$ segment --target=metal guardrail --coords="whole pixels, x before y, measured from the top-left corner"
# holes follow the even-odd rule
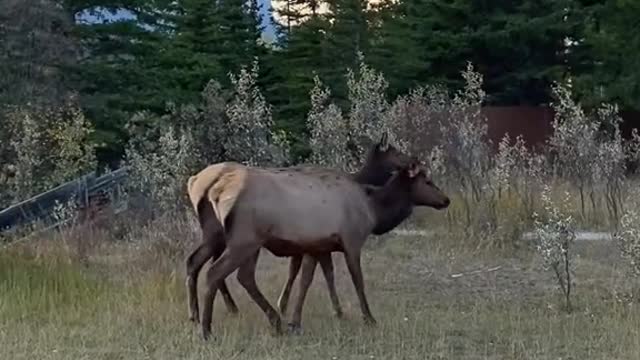
[[[20,225],[24,225],[39,220],[44,220],[45,222],[51,218],[52,213],[57,205],[74,201],[79,208],[83,208],[89,205],[90,200],[92,197],[111,190],[122,184],[126,180],[128,175],[127,168],[124,167],[99,177],[93,172],[58,186],[50,190],[18,203],[0,211],[0,232],[6,231]]]

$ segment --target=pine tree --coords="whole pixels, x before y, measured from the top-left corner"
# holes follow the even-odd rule
[[[395,4],[388,4],[377,14],[382,18],[380,26],[375,28],[371,62],[385,74],[391,85],[391,94],[403,93],[418,84],[441,83],[451,88],[457,88],[462,85],[460,72],[469,60],[484,75],[489,104],[539,104],[548,101],[551,82],[565,76],[569,65],[566,55],[565,39],[574,38],[579,34],[581,18],[581,8],[575,0],[554,1],[550,0],[480,1],[452,0],[402,0]]]
[[[328,0],[329,12],[331,19],[331,25],[327,31],[327,45],[326,54],[331,61],[325,65],[326,69],[322,81],[332,86],[332,92],[338,105],[346,109],[348,105],[346,79],[347,69],[355,69],[358,65],[358,53],[367,54],[369,49],[368,44],[369,40],[367,12],[367,3],[363,0]]]
[[[71,32],[72,24],[63,8],[52,0],[0,0],[0,105],[12,104],[17,105],[57,102],[62,99],[70,88],[69,78],[69,67],[76,62],[79,52],[79,45]]]
[[[576,38],[583,20],[578,2],[571,0],[556,1],[552,0],[520,0],[485,4],[477,4],[469,9],[473,15],[473,31],[470,37],[470,47],[473,51],[471,59],[487,79],[485,88],[489,95],[490,102],[501,104],[518,104],[536,105],[550,101],[551,83],[568,75],[569,67],[566,40]]]
[[[79,90],[83,107],[89,118],[93,120],[96,128],[95,139],[104,146],[98,149],[98,157],[101,162],[115,161],[122,156],[127,138],[124,126],[131,114],[139,110],[164,111],[164,103],[158,95],[165,87],[164,78],[158,72],[157,62],[163,40],[167,33],[165,28],[160,21],[160,14],[165,8],[160,0],[64,0],[64,4],[69,17],[75,19],[82,15],[92,14],[96,19],[91,22],[81,21],[76,23],[74,31],[81,41],[83,48],[83,56],[73,70],[75,87]],[[134,16],[117,19],[104,19],[105,12],[114,14],[118,11],[127,11]]]
[[[231,0],[221,0],[216,2],[209,0],[180,0],[175,3],[171,15],[167,16],[167,22],[173,24],[172,34],[166,41],[160,56],[159,70],[167,80],[173,92],[170,98],[177,103],[195,102],[205,86],[212,78],[225,86],[230,86],[228,74],[238,72],[243,65],[251,64],[255,57],[263,56],[265,49],[259,43],[262,28],[257,1]]]
[[[430,63],[424,53],[424,48],[419,30],[425,20],[419,10],[415,1],[404,1],[398,2],[391,0],[386,0],[375,6],[372,17],[370,53],[368,59],[374,67],[381,70],[389,82],[391,96],[405,93],[416,86],[422,84],[430,78],[429,73]]]
[[[239,0],[174,0],[67,0],[68,11],[74,15],[98,7],[109,9],[128,9],[135,17],[102,23],[79,24],[77,29],[87,50],[87,56],[75,73],[82,84],[83,102],[91,117],[97,121],[97,134],[110,150],[106,156],[110,158],[121,157],[127,135],[124,131],[124,125],[135,112],[145,110],[158,114],[166,114],[170,104],[178,105],[198,102],[202,91],[210,79],[214,79],[225,85],[230,86],[228,74],[238,72],[241,66],[251,63],[255,57],[263,54],[264,49],[258,42],[261,33],[259,8],[256,0],[248,2]]]
[[[309,94],[314,85],[313,77],[316,73],[321,77],[327,76],[329,69],[335,65],[327,52],[328,42],[326,34],[330,26],[327,16],[318,14],[319,2],[302,3],[296,0],[288,4],[283,4],[276,12],[277,17],[282,23],[273,20],[276,26],[278,38],[277,47],[268,57],[267,63],[271,71],[269,75],[264,81],[267,97],[274,108],[274,120],[279,127],[287,130],[290,134],[292,142],[292,155],[297,161],[307,158],[309,154],[308,141],[308,130],[306,126],[306,115],[310,108]]]
[[[640,69],[638,65],[640,61],[640,36],[637,25],[640,14],[640,3],[635,1],[595,0],[583,0],[591,15],[583,21],[587,24],[584,38],[579,39],[574,51],[579,58],[578,64],[574,66],[578,91],[587,103],[594,104],[604,101],[617,103],[624,108],[636,110],[640,110]]]

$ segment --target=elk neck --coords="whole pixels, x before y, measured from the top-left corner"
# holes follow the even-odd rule
[[[411,197],[411,180],[403,176],[401,177],[395,177],[389,181],[386,185],[375,192],[371,196],[371,200],[376,220],[374,228],[372,232],[376,235],[384,234],[392,230],[412,214],[413,207]]]
[[[390,176],[390,173],[382,166],[373,162],[368,158],[363,167],[359,171],[352,175],[353,180],[359,183],[364,184],[368,184],[378,186],[383,186]]]

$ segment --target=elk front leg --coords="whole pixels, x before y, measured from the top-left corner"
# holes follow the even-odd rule
[[[368,325],[375,325],[376,321],[372,315],[365,294],[364,283],[360,261],[360,252],[349,253],[345,252],[345,257],[347,264],[359,301],[364,320]]]
[[[288,278],[284,286],[278,299],[278,303],[277,304],[280,311],[280,314],[284,315],[286,312],[292,286],[297,276],[301,266],[302,262],[302,256],[292,256],[289,266],[289,273]]]
[[[331,253],[316,256],[316,258],[320,264],[326,281],[335,316],[340,319],[343,315],[343,314],[339,300],[337,295],[336,286],[335,288],[334,270]]]
[[[302,269],[302,273],[298,290],[298,294],[294,308],[292,320],[289,324],[289,330],[294,333],[301,333],[301,315],[306,295],[312,282],[317,261],[315,258],[309,255],[305,255],[303,259]]]

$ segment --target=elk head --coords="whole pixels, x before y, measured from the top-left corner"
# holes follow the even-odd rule
[[[410,179],[410,194],[413,204],[417,206],[428,206],[439,210],[447,208],[450,204],[450,200],[444,192],[436,186],[427,172],[425,166],[417,161],[414,161],[402,171],[406,171],[404,175]]]

